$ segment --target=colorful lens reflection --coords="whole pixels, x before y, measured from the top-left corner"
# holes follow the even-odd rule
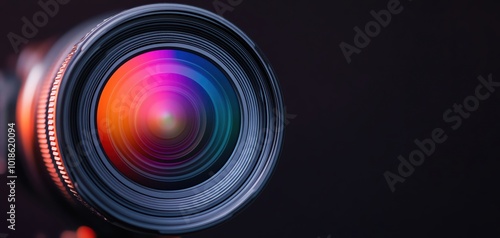
[[[216,172],[229,158],[235,146],[240,128],[240,112],[238,98],[229,80],[221,70],[208,60],[196,54],[176,49],[148,51],[129,59],[113,73],[104,87],[98,103],[97,116],[97,125],[101,144],[108,158],[119,171],[132,180],[147,187],[178,189],[194,185]]]

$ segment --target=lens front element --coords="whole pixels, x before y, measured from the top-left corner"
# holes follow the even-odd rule
[[[136,56],[124,63],[114,72],[102,91],[98,106],[97,121],[100,141],[109,159],[125,176],[144,186],[161,189],[172,188],[184,188],[200,183],[210,174],[214,174],[227,160],[234,149],[240,128],[240,116],[239,101],[227,77],[212,63],[198,55],[181,50],[170,49],[149,51]]]

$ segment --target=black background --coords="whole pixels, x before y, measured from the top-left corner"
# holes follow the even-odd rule
[[[473,94],[480,74],[486,78],[491,73],[494,81],[500,82],[500,10],[495,1],[446,1],[400,0],[404,11],[393,16],[390,24],[381,31],[360,54],[353,54],[351,64],[347,63],[339,47],[342,41],[353,45],[354,26],[364,27],[373,18],[369,11],[386,9],[388,0],[372,1],[262,1],[244,0],[232,10],[223,15],[249,35],[263,51],[273,66],[280,81],[288,114],[285,141],[279,164],[267,187],[251,205],[232,219],[214,228],[183,237],[341,237],[500,237],[499,155],[500,88],[484,101],[457,130],[452,130],[449,123],[443,122],[443,113]],[[16,231],[8,237],[34,237],[43,233],[48,237],[57,237],[62,230],[75,229],[79,222],[71,220],[72,215],[51,211],[20,187],[17,191],[19,197]],[[73,26],[96,15],[157,1],[119,1],[73,0],[60,8],[59,13],[29,42],[34,42],[64,33]],[[397,173],[399,155],[406,157],[416,148],[413,140],[429,138],[433,128],[444,128],[448,139],[436,147],[436,152],[426,159],[404,183],[397,183],[395,193],[391,192],[383,175],[386,170]],[[0,0],[0,62],[3,67],[10,66],[15,55],[7,38],[8,31],[20,34],[23,15],[29,18],[40,9],[36,1]],[[210,1],[173,1],[192,5],[216,12]],[[7,227],[0,227],[0,233],[5,233]]]

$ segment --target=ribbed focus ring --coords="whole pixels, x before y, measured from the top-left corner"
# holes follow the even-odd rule
[[[73,200],[71,195],[78,196],[77,192],[74,190],[73,183],[67,174],[65,165],[61,158],[59,144],[56,136],[55,117],[55,109],[57,101],[57,97],[61,80],[69,62],[77,49],[75,45],[71,51],[63,62],[54,79],[42,87],[42,93],[48,86],[49,94],[42,94],[39,100],[39,104],[37,112],[37,128],[36,132],[44,164],[50,176],[63,195],[65,197],[71,201]]]

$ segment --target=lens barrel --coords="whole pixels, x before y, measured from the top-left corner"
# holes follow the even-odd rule
[[[257,47],[244,33],[226,20],[210,12],[198,8],[176,4],[153,4],[139,7],[122,12],[105,20],[73,45],[55,47],[47,54],[45,70],[32,69],[32,79],[26,80],[19,98],[17,119],[22,128],[23,144],[33,162],[44,167],[53,182],[67,200],[81,204],[111,223],[133,230],[161,234],[181,234],[200,230],[217,224],[232,216],[256,196],[268,180],[276,164],[283,140],[284,111],[282,98],[277,80],[269,64]]]

